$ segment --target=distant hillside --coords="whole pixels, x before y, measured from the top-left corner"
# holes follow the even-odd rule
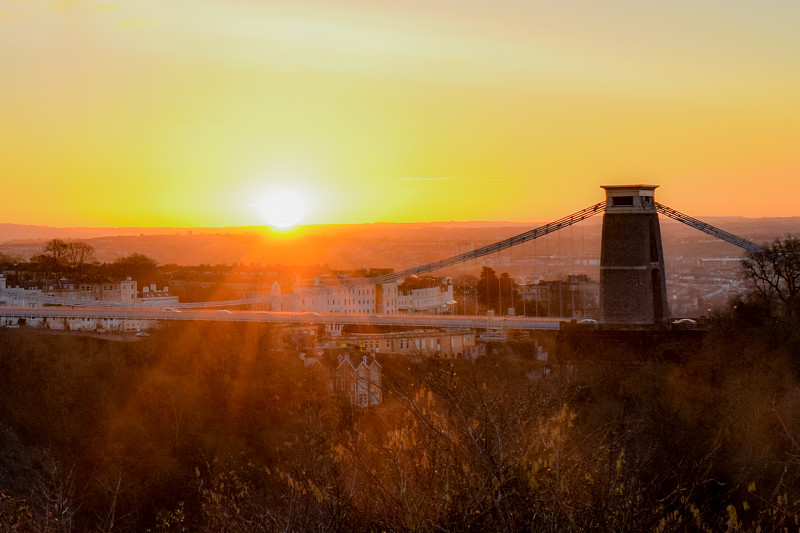
[[[438,223],[394,223],[304,226],[291,233],[283,234],[257,227],[217,228],[58,228],[0,224],[0,252],[23,259],[40,252],[47,240],[55,238],[84,240],[95,248],[95,259],[108,262],[134,252],[143,253],[156,259],[159,263],[194,264],[328,264],[333,268],[386,267],[402,268],[447,257],[516,235],[542,224],[535,222],[526,224],[505,222],[442,222]],[[598,256],[602,217],[596,217],[507,253],[511,254]],[[679,223],[662,219],[662,230],[666,255],[716,256],[737,254],[738,250]],[[708,217],[705,221],[756,242],[765,242],[781,236],[800,233],[800,217],[750,219],[738,217]]]
[[[7,243],[15,241],[23,241],[27,240],[44,241],[56,238],[65,239],[88,239],[109,236],[117,236],[147,234],[173,234],[187,231],[184,229],[174,228],[140,227],[93,228],[89,227],[69,227],[65,228],[29,225],[9,224],[0,224],[0,243]]]
[[[151,235],[210,234],[239,234],[257,232],[271,233],[268,228],[260,227],[197,227],[193,228],[179,227],[56,227],[0,223],[0,245],[21,241],[46,241],[52,239],[90,239],[104,237]],[[538,223],[496,222],[486,222],[474,221],[470,222],[401,223],[386,223],[343,225],[307,225],[298,230],[303,233],[328,231],[349,228],[377,228],[400,227],[404,229],[439,228],[481,228],[504,227],[531,227]]]
[[[383,265],[416,264],[420,258],[439,258],[442,251],[457,253],[520,233],[539,224],[459,222],[440,223],[329,225],[304,226],[290,233],[277,233],[265,228],[247,227],[223,228],[53,228],[30,226],[0,225],[0,252],[24,259],[40,252],[47,241],[53,238],[82,240],[95,247],[95,258],[100,261],[110,261],[133,252],[144,253],[162,263],[193,264],[247,263],[276,264],[330,264],[338,268]]]

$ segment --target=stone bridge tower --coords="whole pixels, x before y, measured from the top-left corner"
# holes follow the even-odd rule
[[[664,323],[668,318],[664,263],[659,223],[654,198],[654,191],[657,185],[602,186],[606,190],[607,204],[603,219],[600,272],[600,294],[601,322],[608,324],[631,325],[650,325]]]

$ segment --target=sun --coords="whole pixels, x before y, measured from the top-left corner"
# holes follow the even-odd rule
[[[308,200],[307,196],[296,190],[290,189],[276,189],[266,193],[258,206],[264,221],[269,226],[280,229],[286,229],[294,227],[301,223],[304,219],[308,209]]]

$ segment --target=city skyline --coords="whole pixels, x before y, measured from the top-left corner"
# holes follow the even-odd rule
[[[602,199],[601,183],[659,183],[658,200],[695,216],[790,216],[799,214],[792,200],[800,193],[800,157],[795,153],[800,126],[798,37],[793,27],[800,13],[798,4],[774,0],[760,6],[711,2],[646,6],[630,2],[597,5],[500,2],[374,3],[309,1],[300,3],[11,0],[0,9],[0,66],[5,74],[0,110],[7,127],[0,132],[7,203],[3,222],[63,226],[231,226],[467,220],[542,221],[556,218]]]

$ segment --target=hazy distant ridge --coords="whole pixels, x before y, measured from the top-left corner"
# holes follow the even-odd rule
[[[161,263],[194,264],[248,263],[275,264],[328,264],[335,268],[386,266],[401,268],[449,257],[521,233],[543,223],[481,222],[438,222],[434,223],[390,223],[304,226],[288,234],[276,233],[262,227],[185,228],[165,227],[69,228],[0,224],[0,252],[23,259],[40,252],[45,242],[53,238],[86,240],[95,248],[95,260],[110,261],[135,252],[146,254]],[[708,217],[703,220],[758,243],[800,232],[800,217],[746,219],[742,217]],[[551,253],[573,250],[599,254],[599,241],[602,217],[595,217],[537,242],[541,253],[548,248],[547,242],[553,243]],[[729,245],[719,242],[691,228],[670,220],[662,220],[665,245],[696,242],[707,242],[693,253],[708,255],[737,253]]]

